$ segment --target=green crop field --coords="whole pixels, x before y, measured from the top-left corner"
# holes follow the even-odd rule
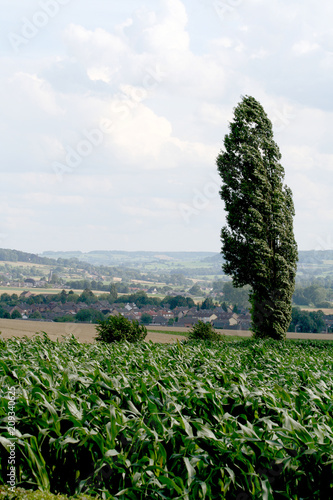
[[[0,461],[1,465],[0,484],[5,484],[9,459],[14,453],[16,486],[28,489],[39,489],[71,496],[77,493],[114,499],[157,499],[318,500],[333,498],[333,345],[324,341],[286,341],[282,342],[245,340],[218,343],[188,342],[165,345],[149,343],[104,345],[99,343],[81,344],[72,337],[53,343],[45,334],[32,339],[12,339],[0,343]]]

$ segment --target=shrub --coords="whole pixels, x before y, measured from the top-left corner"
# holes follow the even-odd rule
[[[205,323],[201,321],[198,321],[189,332],[189,339],[213,340],[221,340],[222,337],[214,330],[211,324],[212,323]]]
[[[67,500],[70,498],[65,495],[56,495],[46,491],[35,490],[26,490],[20,487],[16,487],[14,492],[9,486],[1,485],[0,488],[0,498],[3,500]],[[81,499],[84,500],[94,499],[95,498],[82,493],[76,496],[77,500]]]
[[[15,309],[12,313],[11,315],[11,319],[22,319],[22,317],[18,310]]]
[[[153,319],[151,315],[146,313],[143,313],[141,317],[141,323],[147,325],[151,323]]]
[[[127,341],[131,343],[144,340],[147,334],[147,329],[144,325],[140,325],[138,321],[131,321],[119,314],[116,316],[109,316],[106,320],[97,322],[100,324],[96,327],[97,333],[96,340],[110,343],[120,341]]]
[[[331,308],[332,306],[332,304],[331,303],[327,301],[323,301],[323,302],[316,303],[315,306],[315,307],[320,308]]]
[[[75,322],[75,317],[69,314],[65,314],[64,316],[58,317],[53,320],[55,322]]]
[[[33,313],[29,315],[29,319],[41,319],[42,317],[41,313],[38,311],[34,311]]]
[[[92,308],[87,308],[89,309],[83,309],[78,312],[75,316],[75,320],[78,322],[82,322],[97,323],[104,320],[104,314],[99,311]]]

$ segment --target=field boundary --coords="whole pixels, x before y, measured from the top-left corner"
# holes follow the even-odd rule
[[[81,342],[88,343],[92,343],[96,334],[96,325],[83,323],[64,323],[56,322],[36,321],[4,319],[0,319],[0,326],[1,338],[6,339],[16,337],[21,338],[25,336],[31,338],[38,333],[42,332],[46,332],[51,340],[62,340],[63,336],[73,335]],[[169,343],[187,338],[183,334],[189,332],[189,328],[182,327],[173,329],[170,326],[166,327],[156,327],[148,326],[148,334],[145,341]],[[333,334],[328,334],[322,333],[318,334],[310,333],[301,333],[287,332],[287,339],[329,340],[333,341]],[[251,337],[251,332],[243,330],[217,330],[220,334],[233,337]]]

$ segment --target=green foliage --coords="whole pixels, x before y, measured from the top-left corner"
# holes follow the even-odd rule
[[[136,321],[131,321],[119,314],[116,316],[109,316],[105,321],[99,321],[99,324],[96,328],[98,334],[95,340],[109,343],[126,341],[131,343],[144,340],[147,334],[147,330],[145,326]]]
[[[117,300],[118,296],[117,288],[115,284],[113,283],[111,283],[110,286],[110,290],[108,300],[110,303],[110,304],[115,302]]]
[[[79,322],[87,322],[96,323],[104,320],[104,315],[100,311],[90,308],[88,309],[83,309],[78,312],[75,316],[75,320]]]
[[[321,309],[325,309],[330,308],[332,307],[332,303],[330,302],[325,301],[317,303],[316,302],[316,307],[320,308]]]
[[[292,299],[294,304],[299,305],[309,305],[307,300],[304,295],[304,291],[303,287],[301,287],[297,286],[294,292]]]
[[[118,293],[125,293],[125,294],[129,293],[129,287],[128,283],[121,282],[117,282],[116,285],[116,289]]]
[[[91,290],[86,288],[81,294],[78,299],[78,302],[83,302],[89,305],[97,301],[97,298]]]
[[[4,293],[2,294],[1,295],[1,302],[10,303],[12,301],[12,297],[8,293]]]
[[[29,315],[29,319],[41,319],[42,317],[41,313],[39,311],[35,311]]]
[[[223,297],[224,301],[230,305],[237,305],[241,309],[248,309],[250,305],[249,301],[250,286],[245,286],[241,288],[237,288],[233,286],[232,282],[225,282],[223,288]]]
[[[69,314],[65,314],[64,316],[58,317],[53,320],[55,322],[71,322],[69,323],[75,322],[75,317],[73,315]]]
[[[299,308],[292,308],[292,318],[291,323],[289,327],[289,331],[294,331],[308,333],[319,333],[325,330],[325,320],[324,322],[325,314],[321,311],[303,311]]]
[[[192,329],[189,332],[188,339],[193,340],[207,340],[214,341],[221,340],[223,337],[215,331],[211,324],[212,323],[205,323],[201,321],[198,321],[197,323],[193,325]]]
[[[139,291],[133,294],[120,296],[116,301],[118,303],[134,303],[140,308],[144,307],[146,305],[160,305],[161,301],[162,300],[156,297],[149,297],[146,292],[142,291]]]
[[[21,488],[15,488],[13,492],[9,486],[0,486],[0,500],[67,500],[70,498],[65,495],[56,495],[49,492],[42,491],[38,490],[28,490]],[[80,494],[75,497],[76,500],[96,500],[95,498],[84,494]]]
[[[283,340],[291,319],[291,300],[295,285],[296,267],[298,256],[293,230],[294,209],[291,190],[283,184],[284,170],[280,163],[281,155],[278,147],[273,138],[272,125],[260,103],[250,96],[245,96],[234,111],[234,119],[230,126],[230,134],[225,136],[224,144],[225,150],[217,157],[217,166],[223,182],[221,192],[227,214],[227,225],[221,230],[222,250],[225,261],[223,268],[226,274],[231,275],[234,287],[251,286],[250,298],[252,321],[252,329],[256,337],[270,337]]]
[[[190,308],[195,306],[193,299],[189,297],[185,297],[181,295],[178,295],[171,298],[169,297],[165,297],[162,302],[161,304],[168,304],[171,310],[175,309],[177,307],[186,307]]]
[[[53,273],[51,278],[49,282],[52,284],[60,284],[62,283],[62,279],[59,277],[57,273]]]
[[[15,309],[11,314],[11,319],[21,319],[22,317],[21,313],[19,311]]]
[[[15,250],[5,249],[0,249],[0,261],[17,262],[27,262],[37,264],[55,264],[56,262],[55,260],[42,257],[37,256],[39,255],[24,252]]]
[[[318,307],[322,307],[323,302],[327,307],[330,307],[330,303],[326,301],[330,295],[330,289],[326,289],[322,286],[316,283],[312,283],[311,285],[307,286],[303,286],[297,285],[293,297],[293,302],[297,305],[306,305]]]
[[[333,466],[332,462],[333,422],[332,412],[333,388],[331,368],[333,364],[333,344],[315,341],[295,342],[252,341],[208,343],[199,341],[166,345],[148,343],[132,344],[80,344],[72,337],[54,343],[45,336],[33,339],[14,339],[1,343],[0,381],[2,389],[0,396],[0,462],[4,470],[8,459],[8,443],[12,438],[8,431],[7,411],[9,399],[9,388],[15,388],[15,408],[17,432],[15,441],[17,485],[43,491],[26,494],[49,500],[49,490],[72,497],[78,493],[106,499],[166,499],[211,500],[252,498],[320,500],[329,498],[333,487]],[[0,484],[6,484],[6,473],[1,473]]]
[[[141,316],[141,323],[148,325],[148,324],[152,323],[152,319],[153,319],[151,315],[146,313],[143,313]]]
[[[221,280],[217,280],[212,283],[213,291],[216,293],[223,293],[223,289],[224,287],[225,281]]]
[[[215,308],[215,304],[212,298],[208,297],[203,301],[203,303],[201,305],[201,309],[211,309]]]
[[[188,293],[194,296],[199,296],[203,295],[203,293],[199,285],[196,282],[188,291]]]

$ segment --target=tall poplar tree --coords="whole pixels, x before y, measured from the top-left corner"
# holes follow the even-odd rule
[[[294,237],[293,224],[294,208],[291,190],[283,184],[284,170],[280,163],[281,155],[278,147],[273,138],[272,124],[260,103],[250,96],[244,96],[234,111],[234,119],[230,124],[230,133],[225,136],[223,149],[217,158],[217,166],[222,180],[221,197],[225,204],[227,225],[221,230],[222,251],[225,261],[223,268],[225,273],[232,276],[234,287],[251,286],[250,297],[253,335],[258,338],[266,338],[283,339],[290,324],[292,308],[291,302],[295,286],[295,280],[298,257],[297,245]]]

